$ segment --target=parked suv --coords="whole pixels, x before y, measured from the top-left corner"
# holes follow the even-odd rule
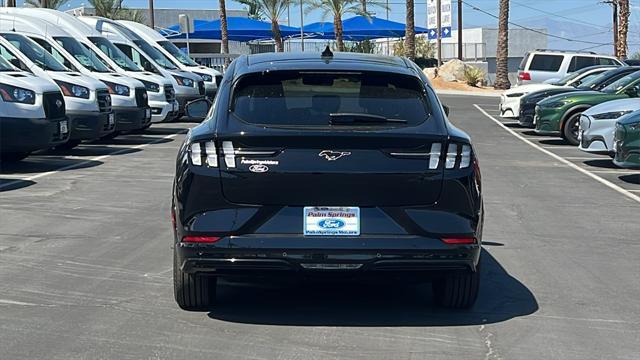
[[[521,62],[518,71],[518,78],[517,85],[536,83],[541,83],[547,80],[554,79],[560,79],[571,73],[586,67],[597,65],[605,65],[620,66],[625,65],[616,58],[612,56],[598,54],[591,52],[586,53],[550,50],[539,49],[528,53],[527,52]]]
[[[479,261],[484,216],[479,167],[469,136],[452,125],[427,78],[414,63],[402,58],[346,53],[333,54],[327,49],[322,55],[277,53],[241,56],[226,71],[214,105],[203,123],[190,131],[178,154],[172,201],[175,299],[181,308],[190,310],[211,307],[215,297],[218,276],[314,276],[365,277],[431,281],[437,302],[447,307],[462,308],[473,306],[479,289]],[[189,117],[205,117],[208,99],[192,102],[187,108]]]

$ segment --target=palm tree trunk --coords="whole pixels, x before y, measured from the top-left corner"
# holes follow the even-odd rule
[[[618,31],[617,54],[618,58],[625,59],[627,56],[627,52],[628,48],[627,37],[629,25],[630,7],[629,0],[618,0],[619,12],[619,26]]]
[[[406,19],[405,40],[405,44],[404,48],[406,57],[412,60],[415,60],[416,53],[415,42],[415,27],[414,4],[414,0],[406,0]]]
[[[16,0],[7,0],[7,7],[16,7]]]
[[[338,51],[343,52],[345,51],[345,47],[343,39],[343,27],[342,20],[340,14],[334,14],[334,29],[335,35]]]
[[[274,38],[277,52],[284,52],[284,47],[282,38],[279,26],[277,19],[273,19],[271,22],[272,31],[274,35]]]
[[[222,49],[222,53],[227,55],[229,54],[229,42],[228,37],[227,20],[226,7],[225,0],[219,0],[220,10],[221,34]],[[227,56],[224,60],[225,68],[230,64],[229,57]]]
[[[496,56],[496,79],[494,85],[494,89],[509,89],[511,85],[508,76],[508,29],[509,7],[509,0],[500,0],[499,15],[498,38]]]

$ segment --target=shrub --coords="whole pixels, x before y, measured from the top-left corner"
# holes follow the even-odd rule
[[[476,67],[472,66],[465,66],[464,73],[464,77],[465,81],[468,85],[476,87],[478,84],[484,82],[485,75],[484,71]]]

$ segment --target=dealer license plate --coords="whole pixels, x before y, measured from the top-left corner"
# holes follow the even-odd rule
[[[60,133],[63,134],[69,133],[68,132],[68,123],[65,119],[63,122],[62,120],[59,124]]]
[[[304,207],[304,236],[356,236],[360,235],[360,211],[359,207]]]
[[[109,126],[111,126],[115,124],[115,114],[111,113],[108,116],[108,122]]]
[[[179,106],[177,102],[173,102],[172,107],[172,112],[173,112],[177,111]]]
[[[151,109],[146,109],[145,116],[146,120],[147,119],[151,118]]]

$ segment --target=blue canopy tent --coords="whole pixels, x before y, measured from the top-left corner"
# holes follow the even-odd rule
[[[369,39],[384,38],[396,38],[405,36],[405,24],[375,17],[367,18],[363,16],[356,16],[343,21],[343,38],[347,41],[360,41]],[[314,38],[319,39],[335,39],[334,26],[332,22],[318,22],[304,26],[304,32],[315,34]],[[428,33],[428,29],[420,27],[415,27],[416,34]]]
[[[242,17],[227,17],[228,40],[246,42],[254,40],[268,39],[272,39],[273,35],[270,23]],[[194,32],[189,34],[189,39],[221,39],[220,20],[194,20]],[[163,31],[163,35],[171,39],[181,39],[186,37],[184,33],[180,33],[180,25],[174,25]],[[280,25],[281,36],[284,38],[295,36],[299,36],[300,32],[299,28]]]

